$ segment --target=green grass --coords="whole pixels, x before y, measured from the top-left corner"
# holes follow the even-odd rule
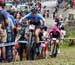
[[[75,30],[74,29],[70,29],[68,30],[67,31],[67,37],[70,38],[75,38]]]
[[[28,61],[16,62],[7,63],[3,64],[5,63],[1,64],[0,65],[75,65],[75,46],[73,46],[69,47],[68,45],[68,41],[65,41],[64,45],[62,45],[60,46],[61,50],[61,53],[59,54],[58,55],[56,58],[52,58],[48,57],[48,59],[44,59],[31,61]]]

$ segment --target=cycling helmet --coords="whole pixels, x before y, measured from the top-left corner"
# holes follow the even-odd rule
[[[40,26],[41,30],[45,29],[43,30],[47,31],[47,26]]]
[[[47,30],[47,26],[43,26],[43,28],[46,32]]]
[[[51,28],[53,29],[52,30],[55,32],[59,29],[57,28],[59,27],[55,26]]]
[[[37,13],[37,9],[34,7],[32,7],[31,12],[36,14]]]

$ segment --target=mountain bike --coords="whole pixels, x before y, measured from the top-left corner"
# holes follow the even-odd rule
[[[34,35],[35,31],[35,25],[29,25],[29,35],[28,39],[29,37],[28,42],[28,49],[27,47],[28,53],[28,60],[34,60],[35,58],[35,43],[34,45],[35,41],[35,33]]]
[[[57,56],[57,52],[58,50],[56,42],[57,39],[55,38],[50,39],[54,42],[51,44],[51,56],[52,58]]]

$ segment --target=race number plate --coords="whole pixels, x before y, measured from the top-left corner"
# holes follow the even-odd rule
[[[52,40],[56,40],[56,38],[52,38]]]
[[[35,25],[29,25],[29,30],[34,30],[35,29]]]

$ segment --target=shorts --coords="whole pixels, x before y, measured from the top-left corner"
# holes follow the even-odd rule
[[[36,21],[30,21],[30,24],[32,24],[36,26],[42,25],[41,24],[41,22],[39,21],[34,22]]]

